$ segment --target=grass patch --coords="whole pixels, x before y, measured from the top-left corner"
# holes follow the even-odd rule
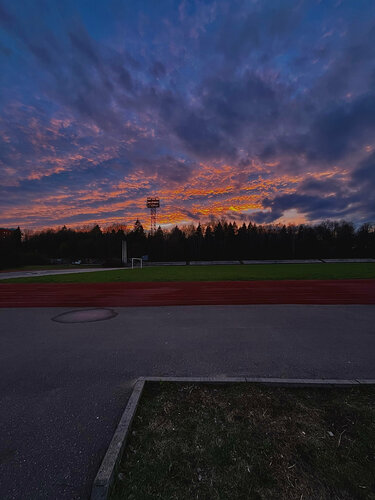
[[[149,267],[141,269],[126,269],[77,274],[33,277],[2,280],[2,282],[59,283],[85,283],[118,282],[187,281],[209,281],[230,280],[234,281],[251,280],[313,279],[340,279],[375,278],[375,263],[323,263],[321,264],[284,264],[238,265],[189,266],[171,266]]]
[[[204,499],[217,500],[240,499],[338,499],[375,499],[375,387],[337,388],[277,388],[251,384],[201,385],[173,383],[147,383],[133,424],[131,433],[112,492],[111,500],[175,499],[179,500]]]

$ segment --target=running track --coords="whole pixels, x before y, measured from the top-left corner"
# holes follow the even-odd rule
[[[0,284],[0,307],[54,307],[58,306],[75,307],[102,307],[190,305],[216,305],[275,304],[375,304],[375,280],[359,279],[357,280],[309,280],[241,281],[191,282],[148,282],[136,283],[128,282],[83,284],[79,283],[34,283]]]

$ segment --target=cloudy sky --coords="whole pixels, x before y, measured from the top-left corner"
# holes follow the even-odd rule
[[[139,0],[135,1],[115,0],[0,0],[0,226],[30,228],[132,222],[138,217],[147,226],[146,196],[161,196],[160,224],[205,221],[212,217],[261,222],[313,222],[325,219],[347,219],[358,223],[375,221],[375,0],[215,0]]]

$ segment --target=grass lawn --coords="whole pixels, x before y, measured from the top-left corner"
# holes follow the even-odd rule
[[[147,383],[133,423],[132,430],[112,492],[111,500],[145,500],[149,499],[178,500],[204,499],[211,500],[243,499],[316,500],[375,499],[375,387],[337,388],[277,388],[251,384],[211,385],[194,385],[171,383]]]
[[[305,279],[336,279],[375,278],[375,263],[323,263],[321,264],[287,264],[231,265],[193,266],[172,266],[148,267],[141,269],[126,269],[77,274],[22,278],[14,278],[0,281],[3,283],[14,282],[48,283],[52,282],[61,283],[92,283],[129,281],[133,282],[172,281],[181,281],[260,280]]]

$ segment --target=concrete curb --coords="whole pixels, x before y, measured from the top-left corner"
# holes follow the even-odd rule
[[[150,376],[148,377],[141,377],[137,380],[141,380],[145,382],[170,382],[193,383],[241,383],[245,382],[250,383],[259,383],[268,385],[291,386],[312,387],[310,386],[321,387],[328,386],[347,387],[361,385],[375,385],[375,380],[367,379],[305,379],[295,378],[297,379],[283,378],[247,377],[243,376],[237,377],[224,377],[220,376],[216,377],[168,377],[170,376],[156,377]]]
[[[107,500],[119,465],[136,411],[146,382],[169,382],[192,383],[211,383],[215,384],[236,383],[257,383],[270,386],[291,387],[347,387],[365,385],[375,385],[375,379],[350,379],[346,380],[332,379],[299,379],[267,378],[237,377],[225,377],[219,376],[215,377],[158,377],[150,376],[138,378],[120,421],[94,481],[91,496],[91,500]]]
[[[91,496],[91,500],[103,500],[107,499],[122,455],[136,410],[145,384],[144,380],[138,380],[135,385],[126,407],[116,430],[104,458],[94,481]]]

